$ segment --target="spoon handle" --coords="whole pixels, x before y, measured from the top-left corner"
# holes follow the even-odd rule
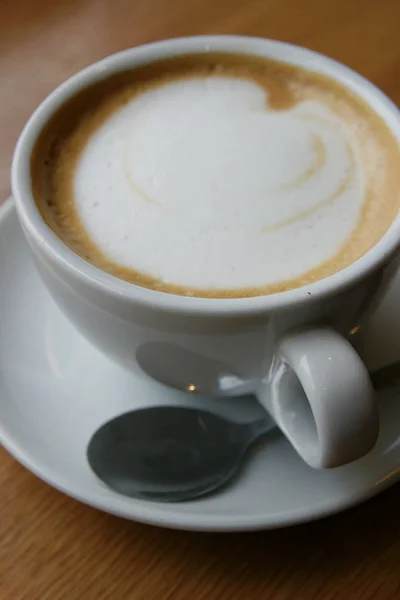
[[[275,422],[266,413],[265,417],[241,425],[239,431],[238,429],[236,433],[245,445],[251,444],[257,439],[272,430],[276,428]]]

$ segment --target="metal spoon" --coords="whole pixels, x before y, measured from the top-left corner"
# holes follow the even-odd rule
[[[187,500],[206,494],[221,486],[233,476],[249,446],[274,426],[269,416],[247,424],[236,423],[202,409],[177,406],[154,406],[133,411],[119,416],[106,423],[95,432],[88,446],[87,455],[90,466],[98,477],[115,491],[131,497],[168,502]]]
[[[127,496],[156,501],[171,502],[189,500],[208,493],[224,485],[236,472],[248,448],[258,439],[274,427],[269,416],[247,424],[241,424],[201,409],[178,406],[154,406],[133,411],[119,416],[102,425],[91,438],[87,451],[88,461],[95,474],[112,489]],[[381,388],[400,382],[400,362],[372,373],[371,379],[375,387]]]

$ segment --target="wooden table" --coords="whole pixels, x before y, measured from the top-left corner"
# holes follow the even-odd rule
[[[400,597],[400,515],[398,486],[357,508],[326,520],[286,530],[251,534],[212,535],[169,531],[124,521],[79,504],[56,491],[34,477],[0,449],[0,600],[126,600],[234,600],[319,600],[394,600]],[[370,78],[400,104],[400,0],[25,0],[0,0],[0,132],[0,197],[4,199],[9,195],[9,170],[13,147],[24,122],[36,105],[60,82],[89,63],[121,49],[160,38],[201,33],[231,33],[272,37],[304,45],[339,59]]]

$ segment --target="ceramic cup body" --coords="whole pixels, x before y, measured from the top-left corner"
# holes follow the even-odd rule
[[[370,252],[339,273],[308,286],[279,294],[245,299],[203,299],[171,295],[142,288],[117,279],[87,263],[65,246],[45,224],[35,204],[31,191],[30,156],[38,135],[53,113],[66,101],[84,87],[117,71],[162,58],[192,52],[224,51],[252,54],[276,58],[322,72],[340,81],[363,97],[386,122],[400,141],[400,117],[397,108],[375,87],[360,76],[334,61],[305,49],[274,41],[230,36],[212,36],[169,40],[128,50],[103,60],[71,78],[46,99],[29,120],[18,142],[13,162],[12,187],[20,222],[43,280],[59,306],[84,335],[99,348],[127,368],[171,386],[193,393],[236,396],[251,392],[256,394],[300,454],[314,467],[331,467],[357,458],[373,447],[378,431],[377,413],[372,389],[366,369],[348,341],[370,310],[379,292],[384,287],[400,244],[400,222],[397,218],[388,232]]]

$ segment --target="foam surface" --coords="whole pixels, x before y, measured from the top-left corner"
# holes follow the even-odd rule
[[[355,228],[365,196],[364,181],[356,133],[329,108],[316,101],[304,101],[287,110],[269,110],[264,90],[253,82],[227,77],[210,76],[174,81],[143,93],[115,112],[93,135],[84,149],[76,169],[74,183],[75,198],[81,219],[91,238],[110,260],[153,276],[169,283],[199,288],[237,288],[259,286],[297,277],[333,256]]]

